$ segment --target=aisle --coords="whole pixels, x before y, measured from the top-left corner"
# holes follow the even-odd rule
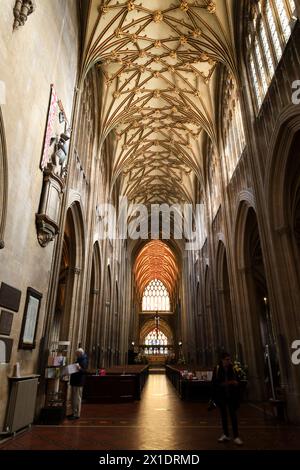
[[[164,449],[175,450],[190,450],[231,449],[235,448],[234,443],[220,444],[216,441],[220,434],[219,416],[217,411],[208,412],[206,403],[193,403],[181,401],[164,374],[150,374],[140,402],[120,404],[83,405],[81,420],[71,422],[66,420],[59,426],[33,426],[31,430],[22,434],[0,446],[0,449],[16,450],[21,449],[48,450],[52,449],[59,450],[69,449],[76,450],[108,450],[119,449],[160,450]],[[249,405],[243,405],[239,413],[240,429],[245,444],[241,449],[299,449],[300,435],[300,427],[274,425],[271,420],[265,421],[262,412]]]

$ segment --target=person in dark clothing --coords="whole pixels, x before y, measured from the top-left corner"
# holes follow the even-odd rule
[[[77,359],[76,361],[78,372],[71,374],[70,384],[71,386],[71,397],[72,415],[69,416],[69,419],[77,419],[80,417],[81,409],[82,394],[86,370],[88,366],[88,359],[86,354],[82,348],[76,349],[76,355]]]
[[[228,425],[228,418],[227,411],[229,411],[233,431],[234,443],[241,446],[243,443],[239,436],[237,415],[236,411],[239,406],[239,382],[232,365],[230,355],[227,353],[223,353],[219,363],[214,370],[212,380],[214,400],[218,407],[219,407],[222,421],[223,435],[217,440],[220,442],[225,442],[230,441]]]

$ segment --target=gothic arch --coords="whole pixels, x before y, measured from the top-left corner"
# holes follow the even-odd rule
[[[112,268],[112,267],[109,263],[106,268],[104,284],[105,289],[104,294],[105,310],[104,308],[105,315],[102,324],[103,324],[102,339],[104,347],[103,348],[103,361],[102,366],[111,366],[112,342],[112,334],[113,320],[112,316],[113,312],[112,308],[113,296]]]
[[[84,228],[81,208],[79,202],[75,201],[67,210],[64,232],[64,236],[59,275],[56,294],[55,309],[53,321],[50,334],[52,341],[63,340],[71,340],[74,349],[76,349],[78,341],[83,341],[79,335],[82,330],[82,318],[80,304],[81,285],[80,280],[84,266]]]
[[[242,201],[239,206],[235,238],[236,252],[235,256],[237,260],[239,273],[238,280],[242,302],[239,314],[240,334],[243,344],[239,343],[237,349],[241,360],[251,364],[253,385],[253,390],[256,397],[261,398],[263,394],[272,397],[270,386],[273,380],[275,384],[279,376],[276,344],[274,334],[274,325],[272,321],[272,307],[269,300],[268,287],[257,216],[255,209],[248,201]],[[266,359],[267,347],[269,349],[272,365],[272,380],[270,376]]]
[[[300,255],[300,161],[299,156],[300,134],[300,114],[292,115],[290,110],[286,121],[280,120],[280,124],[275,134],[268,165],[266,178],[267,196],[267,205],[271,220],[271,226],[279,236],[286,234],[281,240],[285,245],[283,249],[287,256],[294,261],[294,267],[298,277],[298,283],[300,279],[299,263]]]
[[[100,326],[100,320],[101,310],[99,306],[101,283],[101,261],[99,243],[95,242],[93,246],[92,259],[92,264],[90,282],[88,306],[88,313],[86,327],[86,347],[90,360],[90,366],[97,368],[100,366],[99,359],[100,361],[100,346],[98,333]]]
[[[205,360],[205,365],[212,365],[214,361],[213,353],[214,349],[214,330],[213,317],[212,298],[211,275],[210,268],[207,264],[205,271],[204,294],[204,319],[203,323],[205,332],[205,354],[204,352]]]
[[[6,221],[7,203],[7,189],[8,185],[7,162],[7,151],[5,135],[4,124],[2,116],[1,107],[0,109],[0,249],[4,247],[4,234]]]
[[[152,319],[151,320],[147,320],[142,326],[140,330],[139,340],[140,344],[144,344],[144,340],[147,335],[155,328],[155,321],[156,320]],[[168,345],[174,345],[174,336],[171,328],[167,321],[163,320],[165,319],[160,319],[159,328],[162,332],[162,333],[166,335],[168,339]]]
[[[256,212],[255,202],[253,194],[251,191],[244,191],[239,194],[238,203],[234,220],[235,220],[234,227],[235,227],[234,238],[234,243],[238,268],[241,269],[245,267],[244,244],[244,240],[245,228],[248,214],[250,207]]]
[[[272,228],[279,230],[289,226],[290,222],[289,217],[289,211],[286,210],[286,190],[288,166],[291,162],[292,157],[291,152],[294,142],[299,138],[300,126],[300,116],[298,107],[293,106],[286,109],[279,119],[270,144],[270,152],[267,161],[265,184],[267,191],[267,208],[270,215]],[[294,163],[299,163],[295,161]]]
[[[217,283],[218,303],[221,322],[222,327],[221,336],[224,342],[221,346],[232,353],[236,350],[235,345],[235,332],[233,318],[232,304],[231,299],[230,284],[228,268],[227,254],[225,244],[220,240],[218,245],[216,263]]]
[[[273,271],[278,274],[277,280],[276,297],[279,309],[277,320],[280,325],[280,339],[282,346],[280,351],[283,371],[286,375],[286,379],[289,383],[294,370],[285,369],[288,358],[287,344],[291,343],[294,339],[295,331],[299,322],[300,300],[299,290],[300,280],[300,161],[299,157],[300,139],[300,118],[299,107],[293,106],[287,109],[280,117],[271,143],[265,182],[267,197],[267,208],[270,218],[274,249],[273,264]]]

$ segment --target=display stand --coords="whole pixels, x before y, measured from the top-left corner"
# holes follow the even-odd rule
[[[40,420],[40,424],[58,424],[65,418],[67,405],[68,380],[68,376],[62,376],[62,369],[66,366],[68,349],[70,344],[69,342],[58,342],[52,344],[51,352],[48,360],[48,364],[45,370],[46,389],[45,404],[41,411]]]

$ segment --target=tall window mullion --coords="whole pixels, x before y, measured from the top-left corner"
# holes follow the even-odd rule
[[[240,134],[241,144],[241,153],[242,153],[246,144],[245,138],[244,127],[242,118],[241,107],[239,99],[237,101],[237,113],[238,123],[240,131],[239,136]]]
[[[283,37],[282,41],[285,45],[287,42],[291,34],[291,29],[289,13],[288,11],[286,2],[283,0],[275,0],[275,8],[280,31]]]
[[[295,0],[257,0],[252,2],[251,13],[251,21],[249,22],[247,42],[249,65],[249,71],[253,82],[252,87],[255,93],[259,110],[275,72],[277,66],[282,56],[285,47],[291,35],[292,31],[296,6]]]
[[[238,159],[242,152],[242,130],[240,127],[240,125],[238,113],[238,109],[237,102],[235,103],[234,120],[234,125],[236,132],[236,139],[238,148],[237,159]]]
[[[270,36],[271,36],[277,60],[278,61],[279,61],[282,55],[282,51],[283,49],[282,45],[278,31],[278,26],[275,21],[275,16],[269,0],[267,0],[266,5],[266,17],[267,19],[270,32]]]
[[[263,94],[264,95],[266,94],[268,87],[268,83],[265,66],[263,60],[261,52],[261,50],[258,39],[256,39],[254,45],[256,60],[259,73],[261,79],[261,83]]]
[[[294,0],[287,0],[287,8],[289,9],[289,13],[292,18],[292,15],[296,13],[296,4]]]
[[[260,107],[262,103],[262,97],[257,71],[255,65],[253,51],[250,55],[249,60],[252,77],[254,88],[256,98],[258,107]]]
[[[267,64],[268,70],[269,79],[271,80],[273,76],[275,71],[274,64],[276,64],[276,62],[274,56],[272,55],[269,38],[268,38],[264,21],[263,22],[263,18],[261,21],[260,28],[260,35],[262,50]]]

